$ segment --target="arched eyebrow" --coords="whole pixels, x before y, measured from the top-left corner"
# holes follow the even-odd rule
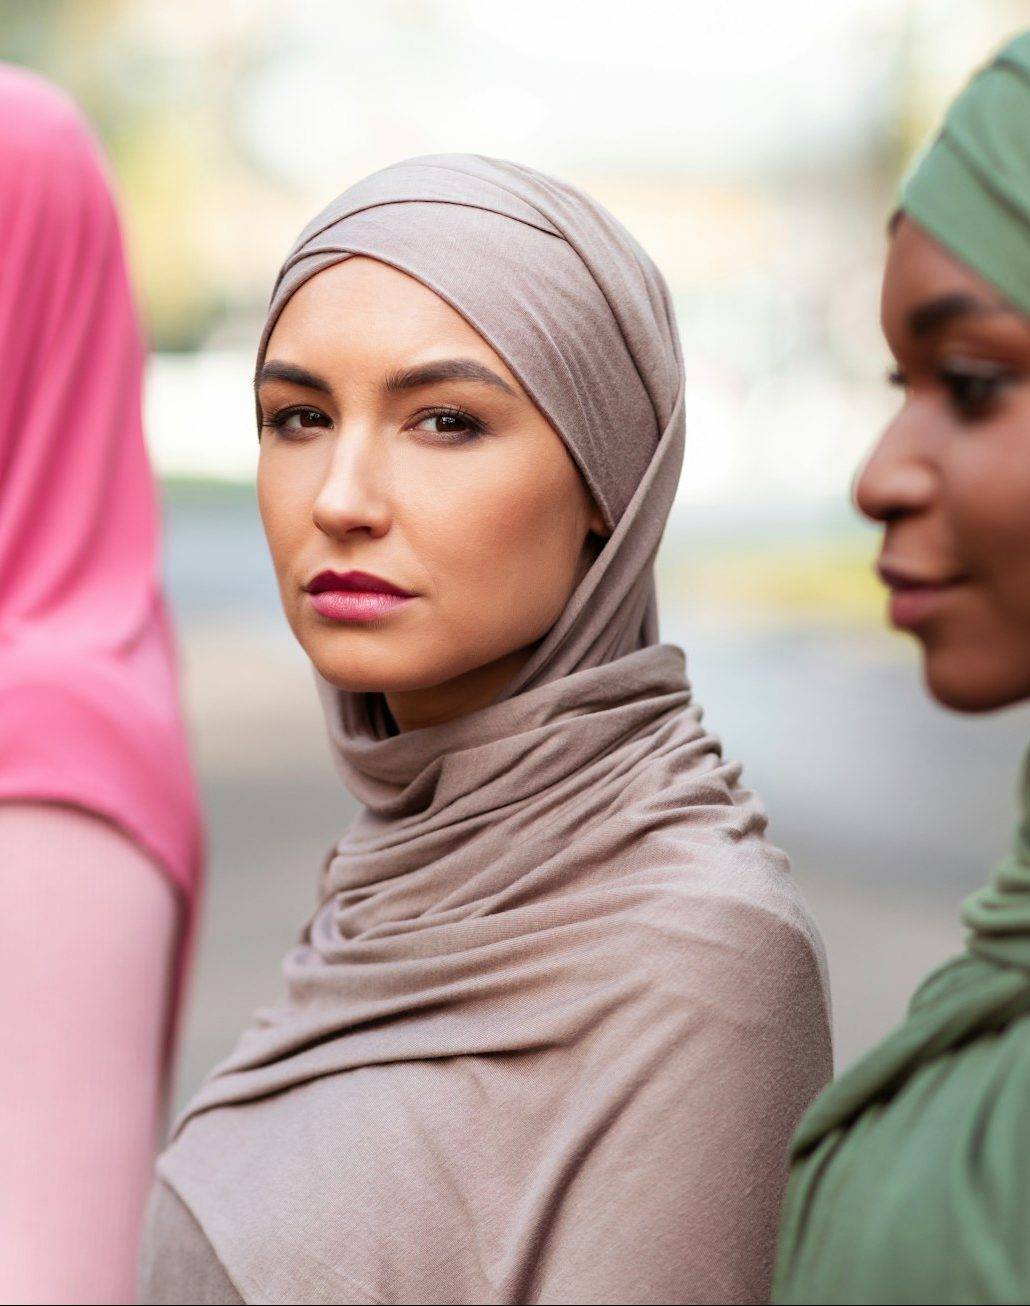
[[[420,366],[398,371],[387,377],[383,387],[386,393],[397,393],[444,381],[468,381],[493,386],[517,398],[516,392],[500,375],[472,359],[455,358],[436,361]]]
[[[329,395],[333,392],[328,381],[317,374],[295,365],[273,360],[265,363],[255,379],[255,390],[269,380],[280,380]]]
[[[913,337],[924,337],[933,333],[955,318],[971,316],[981,317],[1015,312],[1006,305],[993,303],[964,292],[958,292],[941,295],[918,304],[907,313],[906,318],[908,329]]]
[[[502,377],[485,366],[471,359],[456,358],[435,361],[427,364],[394,372],[385,379],[383,390],[387,393],[397,393],[444,381],[468,381],[492,386],[516,397],[516,393]],[[279,380],[323,393],[332,395],[332,387],[326,379],[297,365],[274,360],[265,363],[255,380],[255,389],[270,380]]]

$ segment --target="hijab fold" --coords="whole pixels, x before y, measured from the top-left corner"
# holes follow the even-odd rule
[[[823,1093],[809,1109],[791,1144],[793,1166],[784,1210],[773,1297],[776,1302],[871,1301],[1014,1302],[1026,1300],[1030,1274],[1024,1218],[1030,1201],[1028,1102],[1030,1098],[1030,752],[1023,768],[1022,813],[1010,854],[999,864],[987,885],[966,899],[961,917],[969,929],[966,951],[931,972],[915,992],[906,1020]]]
[[[976,1037],[1002,1029],[1019,1016],[1030,1015],[1030,752],[1024,762],[1020,792],[1022,816],[1014,834],[1011,852],[998,864],[988,884],[968,897],[963,905],[962,920],[969,929],[966,954],[949,960],[926,977],[911,1000],[908,1019],[894,1034],[837,1081],[810,1110],[792,1145],[795,1156],[804,1156],[830,1132],[845,1125],[872,1100],[888,1094],[922,1066]]]

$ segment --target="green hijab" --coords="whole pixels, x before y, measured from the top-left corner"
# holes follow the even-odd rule
[[[1030,314],[1030,28],[1008,42],[985,67],[980,70],[951,105],[940,130],[901,184],[900,207],[968,266],[995,285],[1009,301]]]
[[[963,921],[970,929],[966,952],[930,974],[917,991],[904,1024],[824,1091],[808,1111],[793,1139],[791,1172],[781,1225],[773,1298],[776,1303],[1030,1302],[1030,753],[1023,772],[1023,814],[1010,855],[997,867],[990,883],[963,903]]]
[[[1022,778],[1022,816],[1011,850],[987,886],[965,900],[962,917],[969,930],[965,952],[930,974],[915,993],[905,1022],[817,1098],[793,1137],[792,1165],[781,1225],[773,1298],[776,1303],[1029,1302],[1030,1298],[1030,752]],[[939,132],[902,185],[901,208],[962,261],[996,286],[1010,302],[1030,314],[1030,30],[1009,42],[954,101]]]

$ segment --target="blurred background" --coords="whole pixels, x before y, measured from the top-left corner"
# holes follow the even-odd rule
[[[91,118],[110,158],[150,344],[146,423],[153,460],[163,483],[167,582],[177,620],[190,723],[206,806],[210,857],[200,945],[183,1038],[176,1099],[180,1104],[279,984],[279,961],[314,905],[316,870],[353,810],[330,765],[310,671],[282,621],[252,494],[256,444],[250,383],[257,336],[275,271],[301,226],[337,192],[373,169],[414,154],[466,150],[514,158],[577,182],[603,201],[653,253],[675,292],[687,364],[688,448],[680,491],[659,563],[665,638],[683,645],[706,717],[770,808],[773,838],[786,849],[823,932],[833,980],[838,1063],[846,1063],[894,1024],[915,981],[961,941],[956,908],[1003,850],[1014,811],[1015,770],[1030,733],[1026,708],[975,721],[947,714],[924,700],[914,648],[882,627],[883,601],[869,569],[877,540],[849,507],[854,468],[897,402],[884,383],[888,359],[877,328],[878,279],[897,180],[964,79],[1008,33],[1030,21],[1030,0],[843,0],[823,4],[733,0],[519,0],[175,0],[0,0],[0,57],[41,71],[72,92]]]

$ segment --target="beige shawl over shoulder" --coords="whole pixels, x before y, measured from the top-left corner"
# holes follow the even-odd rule
[[[389,735],[379,697],[321,688],[332,746],[343,780],[364,806],[325,864],[319,906],[285,963],[285,996],[262,1013],[184,1112],[159,1170],[196,1217],[245,1301],[286,1303],[749,1302],[766,1299],[788,1139],[801,1112],[830,1074],[822,953],[779,852],[765,840],[765,813],[699,719],[678,647],[659,643],[652,565],[678,481],[683,449],[683,370],[667,288],[648,256],[610,215],[573,187],[511,163],[459,154],[410,160],[372,176],[337,198],[302,234],[278,278],[262,347],[284,302],[308,277],[352,254],[370,255],[413,275],[457,308],[503,358],[568,446],[613,530],[602,552],[522,671],[491,704],[451,723]]]

